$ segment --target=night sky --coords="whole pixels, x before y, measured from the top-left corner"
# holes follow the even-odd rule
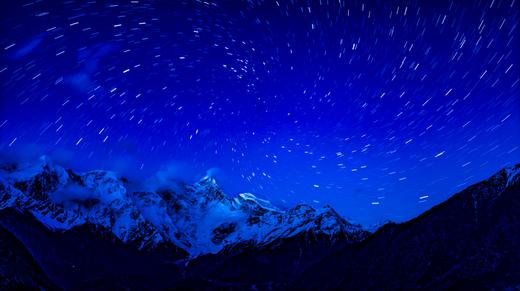
[[[519,0],[459,1],[191,1],[2,1],[0,57],[0,151],[4,159],[32,159],[45,153],[63,165],[79,170],[102,169],[115,170],[133,179],[145,179],[154,175],[193,182],[208,174],[214,176],[227,194],[233,196],[241,192],[251,192],[284,208],[303,202],[318,207],[329,203],[348,219],[368,225],[388,220],[403,221],[420,213],[505,166],[520,162]]]

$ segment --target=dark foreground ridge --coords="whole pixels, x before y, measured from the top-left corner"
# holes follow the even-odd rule
[[[43,158],[39,162],[31,164],[11,164],[0,167],[0,289],[87,290],[382,290],[505,290],[520,289],[520,165],[502,170],[486,180],[471,186],[416,218],[401,224],[386,224],[372,234],[342,218],[330,207],[315,209],[307,205],[300,205],[288,210],[281,210],[270,203],[251,194],[242,194],[233,198],[227,197],[212,178],[207,177],[195,184],[155,185],[136,191],[129,191],[136,186],[112,172],[98,171],[79,173],[60,167]]]

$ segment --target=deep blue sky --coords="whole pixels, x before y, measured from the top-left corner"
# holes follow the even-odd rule
[[[283,207],[305,202],[316,206],[330,204],[346,217],[364,224],[411,218],[474,182],[479,181],[503,167],[520,162],[519,2],[514,0],[468,1],[215,1],[1,1],[1,41],[0,150],[4,157],[31,158],[46,153],[62,164],[82,170],[97,168],[112,169],[139,180],[160,171],[176,178],[193,181],[210,172],[229,195],[250,191]]]

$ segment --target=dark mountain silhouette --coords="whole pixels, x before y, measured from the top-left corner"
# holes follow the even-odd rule
[[[471,186],[416,218],[401,224],[387,224],[360,244],[347,246],[330,254],[318,263],[307,269],[293,282],[296,289],[367,290],[502,290],[519,290],[520,283],[520,164],[513,168],[502,170],[487,180]]]

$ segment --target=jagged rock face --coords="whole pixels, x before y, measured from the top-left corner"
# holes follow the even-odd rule
[[[232,233],[235,231],[237,224],[235,223],[223,223],[220,225],[212,231],[212,237],[211,239],[213,243],[218,244],[219,244]]]
[[[76,173],[53,164],[43,157],[38,163],[23,165],[7,165],[0,168],[0,209],[11,208],[30,213],[48,228],[57,231],[65,231],[86,224],[99,226],[110,231],[122,241],[136,246],[140,249],[153,249],[159,246],[171,244],[184,250],[193,256],[209,253],[216,253],[229,246],[246,242],[252,242],[257,245],[265,245],[279,239],[291,237],[304,232],[336,239],[340,238],[355,241],[363,239],[367,234],[357,225],[352,224],[341,218],[330,206],[317,210],[307,205],[301,205],[284,212],[267,201],[248,193],[232,198],[225,196],[213,178],[206,177],[194,185],[181,184],[174,188],[162,188],[143,191],[128,191],[127,181],[108,171],[92,171],[84,173]]]

